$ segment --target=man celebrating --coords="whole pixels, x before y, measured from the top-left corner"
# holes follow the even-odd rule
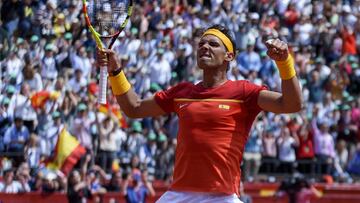
[[[132,89],[119,64],[116,54],[110,50],[98,50],[98,65],[103,66],[107,65],[113,93],[122,109],[127,116],[134,118],[140,118],[157,116],[172,112],[176,112],[179,118],[179,125],[173,182],[170,188],[158,201],[159,203],[174,202],[241,202],[238,198],[241,173],[240,166],[244,149],[253,122],[261,110],[277,113],[292,113],[301,110],[302,97],[292,58],[285,43],[277,39],[266,42],[269,57],[276,61],[282,81],[282,93],[270,91],[265,87],[253,84],[248,81],[231,81],[227,79],[227,72],[229,64],[235,57],[235,44],[227,28],[219,25],[215,25],[207,29],[203,34],[197,47],[197,63],[199,68],[203,70],[203,80],[197,84],[183,82],[167,90],[158,92],[152,98],[140,99]]]

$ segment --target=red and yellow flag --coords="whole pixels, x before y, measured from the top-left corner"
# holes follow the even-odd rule
[[[101,112],[105,114],[109,114],[108,113],[110,109],[112,113],[118,120],[119,124],[122,128],[127,128],[127,124],[125,119],[122,114],[120,110],[120,108],[115,105],[105,104],[101,104],[98,108],[99,112]]]
[[[59,135],[55,149],[55,151],[54,155],[51,159],[46,162],[46,166],[48,169],[55,170],[60,170],[66,175],[68,175],[73,168],[74,166],[81,157],[86,154],[86,149],[82,146],[80,144],[76,138],[69,133],[66,129],[67,128],[63,128]]]
[[[46,102],[50,99],[55,100],[60,96],[60,93],[56,91],[51,92],[47,91],[40,91],[33,94],[30,99],[32,107],[35,108],[39,108],[44,106]]]

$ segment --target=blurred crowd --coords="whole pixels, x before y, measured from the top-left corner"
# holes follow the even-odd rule
[[[281,83],[275,64],[267,55],[264,43],[267,39],[276,38],[286,41],[295,60],[295,65],[304,94],[304,107],[300,113],[289,115],[280,115],[264,112],[258,118],[252,129],[245,149],[242,167],[245,181],[258,180],[258,174],[272,174],[300,172],[320,177],[326,181],[353,182],[360,173],[360,70],[359,66],[360,40],[360,0],[331,0],[327,1],[313,0],[200,0],[152,1],[138,0],[126,29],[120,35],[113,48],[118,53],[125,72],[135,91],[143,98],[183,81],[200,82],[201,73],[196,64],[196,48],[204,27],[215,24],[226,24],[232,31],[237,45],[237,57],[231,64],[228,76],[231,80],[249,80],[259,85],[266,85],[272,90],[281,91]],[[31,191],[68,191],[69,195],[76,195],[78,190],[84,190],[83,194],[96,194],[108,191],[120,191],[132,198],[154,194],[151,184],[154,180],[171,181],[178,126],[176,114],[154,118],[130,119],[121,114],[114,115],[113,110],[101,111],[96,101],[99,70],[95,62],[95,44],[86,28],[81,11],[82,4],[81,0],[1,0],[0,43],[0,150],[2,179],[0,191],[10,192]],[[59,133],[64,126],[76,137],[87,152],[67,178],[59,171],[48,171],[42,162],[52,156]],[[40,92],[49,92],[51,97],[40,104],[34,106],[33,97]],[[108,106],[116,108],[117,104],[109,89]]]

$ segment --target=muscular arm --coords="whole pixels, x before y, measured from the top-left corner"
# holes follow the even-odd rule
[[[302,107],[302,95],[298,80],[295,72],[293,59],[289,54],[288,48],[286,43],[276,39],[274,40],[269,40],[265,43],[268,49],[267,53],[269,57],[273,60],[275,60],[279,70],[280,76],[282,78],[281,91],[282,93],[264,90],[259,93],[258,104],[263,110],[272,112],[277,113],[294,113],[300,111]]]
[[[302,107],[302,95],[301,91],[297,77],[294,77],[288,80],[282,80],[282,93],[272,91],[264,90],[259,93],[258,104],[263,110],[275,113],[292,113],[300,111]]]
[[[165,113],[161,108],[156,102],[154,98],[155,97],[146,98],[148,99],[141,100],[138,96],[133,90],[134,89],[130,89],[128,92],[123,95],[117,96],[116,97],[118,103],[123,111],[128,117],[133,118],[155,117],[160,115],[164,115]]]

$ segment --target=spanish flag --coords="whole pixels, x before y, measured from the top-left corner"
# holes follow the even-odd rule
[[[108,114],[110,109],[111,112],[118,120],[120,127],[125,128],[127,128],[128,127],[125,119],[120,110],[120,108],[115,105],[111,105],[107,103],[108,104],[100,104],[98,108],[98,111],[104,113],[104,114]]]
[[[40,108],[44,106],[46,102],[50,99],[52,100],[56,100],[60,95],[60,92],[55,91],[51,92],[47,91],[41,91],[34,93],[30,98],[31,104],[33,108]]]
[[[66,129],[67,128],[63,128],[59,135],[56,145],[54,155],[48,160],[45,162],[47,168],[53,170],[60,170],[66,175],[68,175],[78,161],[86,152],[85,147],[81,146],[77,139],[69,133]]]

